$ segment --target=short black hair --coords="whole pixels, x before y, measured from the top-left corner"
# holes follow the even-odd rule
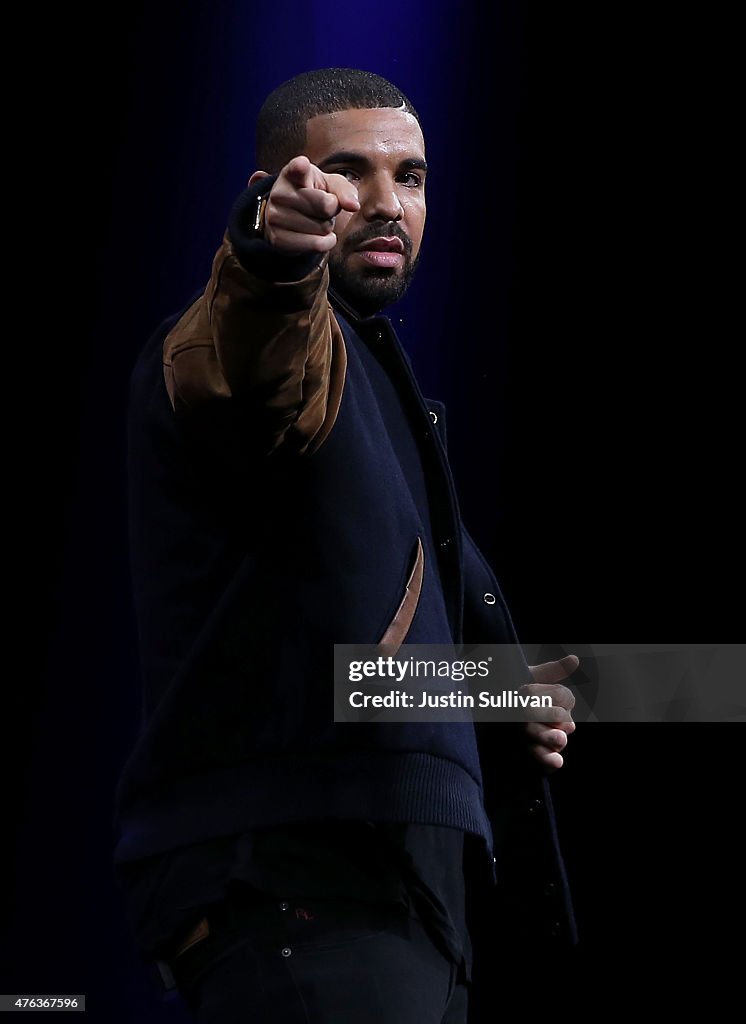
[[[419,116],[408,98],[393,84],[377,74],[359,69],[343,68],[326,68],[302,73],[281,84],[267,97],[258,114],[256,128],[256,156],[258,168],[276,174],[289,160],[302,153],[306,142],[306,122],[314,116],[350,109],[397,108],[413,115],[419,123]]]

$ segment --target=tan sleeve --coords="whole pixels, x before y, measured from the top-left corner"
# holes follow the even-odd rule
[[[346,352],[342,333],[327,298],[328,276],[326,261],[299,282],[276,283],[253,276],[241,266],[226,235],[213,263],[211,278],[204,293],[183,315],[164,340],[163,356],[165,383],[176,415],[187,415],[196,408],[215,401],[249,403],[259,412],[268,429],[268,452],[285,445],[300,453],[311,454],[324,442],[334,424],[340,406],[346,371]]]

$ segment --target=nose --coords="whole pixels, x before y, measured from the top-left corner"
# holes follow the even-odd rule
[[[402,219],[404,212],[397,193],[393,179],[386,176],[374,175],[359,196],[361,204],[361,212],[367,221],[392,221],[396,222]]]

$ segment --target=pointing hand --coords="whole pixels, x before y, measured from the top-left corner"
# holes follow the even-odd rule
[[[264,219],[264,237],[276,248],[292,252],[328,252],[336,245],[335,218],[341,211],[356,212],[360,206],[355,187],[342,175],[324,173],[305,156],[299,156],[292,159],[282,170],[270,192]]]

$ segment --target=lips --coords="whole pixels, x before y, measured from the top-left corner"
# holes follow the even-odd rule
[[[364,252],[375,252],[404,254],[404,245],[401,239],[397,237],[379,237],[368,241],[359,246],[357,251]]]

